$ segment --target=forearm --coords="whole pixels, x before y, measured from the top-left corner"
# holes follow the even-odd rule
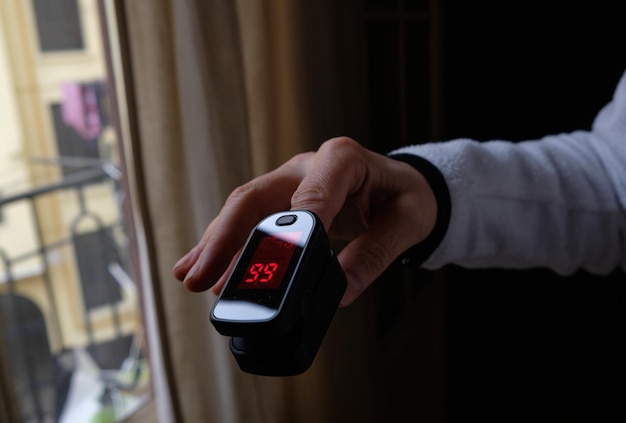
[[[433,269],[448,264],[456,264],[470,268],[489,267],[514,268],[548,267],[560,273],[570,273],[580,268],[599,273],[604,273],[624,264],[625,217],[613,181],[607,171],[602,155],[596,149],[590,132],[577,132],[516,144],[497,141],[481,143],[469,140],[460,140],[409,147],[393,152],[414,154],[424,158],[438,168],[445,179],[451,200],[450,219],[445,236],[423,263],[423,267]]]

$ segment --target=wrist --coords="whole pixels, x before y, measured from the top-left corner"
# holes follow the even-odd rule
[[[419,156],[408,154],[390,154],[390,158],[404,162],[410,165],[425,178],[431,189],[434,195],[437,206],[437,214],[434,226],[429,234],[420,242],[406,250],[399,258],[402,264],[414,266],[419,266],[432,254],[439,245],[446,234],[451,214],[451,200],[447,184],[439,169],[427,160]]]

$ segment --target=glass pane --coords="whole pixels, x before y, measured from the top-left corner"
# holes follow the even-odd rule
[[[40,61],[29,40],[36,34],[42,38],[51,37],[48,46],[65,49],[83,46],[78,22],[79,12],[91,22],[99,22],[97,0],[80,1],[80,11],[76,1],[33,0],[37,20],[29,20],[29,3],[0,0],[0,125],[2,136],[0,143],[0,287],[0,347],[13,383],[0,389],[12,391],[22,422],[37,423],[111,422],[124,420],[151,402],[151,380],[141,313],[134,248],[124,201],[128,198],[121,183],[124,170],[119,163],[121,141],[109,115],[112,87],[108,87],[105,58],[92,52],[69,55],[61,61]],[[90,40],[101,40],[102,28],[84,28]],[[25,21],[32,27],[16,27]]]
[[[42,52],[48,52],[83,49],[83,41],[77,0],[33,0],[33,7],[36,20],[39,45]]]

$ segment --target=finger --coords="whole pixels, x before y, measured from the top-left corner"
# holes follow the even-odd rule
[[[172,269],[173,274],[176,279],[182,282],[193,264],[197,259],[202,250],[201,245],[197,244],[184,256],[178,260],[175,264]]]
[[[242,250],[241,250],[232,258],[231,262],[228,267],[228,268],[222,275],[219,279],[217,283],[211,287],[211,291],[216,295],[219,295],[231,274],[238,260]]]
[[[334,219],[342,208],[347,197],[362,187],[366,180],[368,168],[363,148],[356,142],[348,138],[343,137],[333,139],[324,143],[313,158],[308,164],[306,175],[294,193],[291,199],[291,209],[306,210],[314,212],[320,219],[328,231]]]
[[[276,170],[253,180],[237,189],[231,194],[217,217],[208,227],[198,245],[177,263],[174,272],[177,278],[181,278],[186,287],[192,291],[202,291],[211,287],[222,277],[233,257],[245,242],[251,230],[261,219],[272,213],[288,209],[291,195],[298,185],[302,178],[302,166],[295,166],[299,159],[282,166]]]

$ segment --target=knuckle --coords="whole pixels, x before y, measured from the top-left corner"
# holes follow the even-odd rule
[[[304,166],[314,153],[312,152],[305,152],[303,153],[299,153],[295,155],[288,160],[285,165],[289,166],[293,166],[297,168]]]
[[[323,204],[330,200],[328,191],[326,188],[327,184],[323,181],[317,180],[299,188],[292,194],[291,203],[294,208],[298,208],[307,209],[319,204]]]
[[[348,137],[343,136],[339,137],[333,138],[323,143],[321,147],[320,146],[320,151],[325,150],[330,154],[334,156],[343,157],[351,157],[356,154],[360,154],[362,147],[358,142],[353,139]]]
[[[226,204],[233,204],[243,202],[251,198],[255,197],[258,190],[257,184],[253,181],[251,181],[239,186],[233,190],[226,200]]]

